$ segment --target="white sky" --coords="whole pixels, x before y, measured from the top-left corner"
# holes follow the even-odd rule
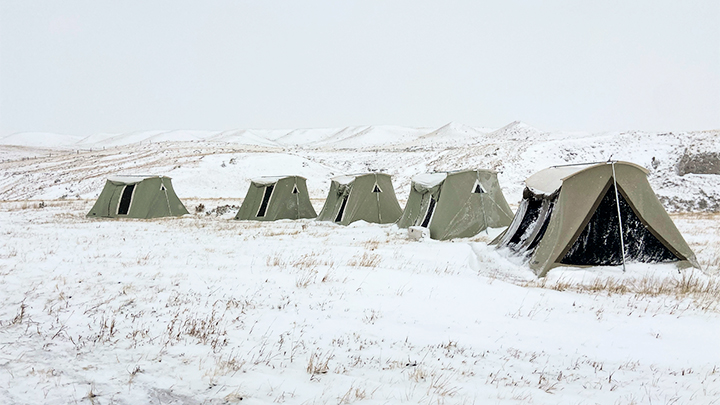
[[[299,128],[383,124],[438,127],[450,121],[476,126],[498,127],[518,119],[545,130],[691,130],[720,128],[720,1],[491,1],[338,1],[96,1],[22,1],[0,0],[0,136],[22,131],[45,131],[78,135],[156,129]]]

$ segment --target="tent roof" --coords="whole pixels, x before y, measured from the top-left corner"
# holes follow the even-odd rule
[[[151,175],[114,175],[116,176],[111,176],[107,178],[107,180],[116,183],[133,184],[138,183],[144,180],[152,178],[157,178],[164,177],[169,179],[170,178],[165,176]]]
[[[413,182],[422,186],[426,188],[431,188],[443,182],[447,177],[447,172],[442,172],[440,173],[430,173],[417,175],[412,178]]]
[[[441,183],[450,175],[468,172],[479,172],[498,173],[494,170],[480,169],[461,169],[463,170],[443,171],[428,173],[420,174],[412,177],[412,182],[426,188],[431,188]]]
[[[276,183],[280,180],[285,178],[294,177],[300,177],[302,176],[288,175],[283,175],[279,176],[262,176],[254,178],[251,179],[251,182],[262,185],[268,185]]]
[[[387,175],[386,173],[372,172],[366,173],[359,173],[342,175],[336,176],[331,178],[331,180],[341,184],[348,184],[354,181],[356,178],[368,175]]]
[[[558,166],[553,166],[540,171],[527,178],[525,182],[527,187],[536,194],[549,195],[553,194],[561,187],[564,180],[580,172],[599,166],[612,163],[635,166],[647,174],[648,172],[645,168],[629,162],[613,161],[607,162],[599,162],[582,164]]]

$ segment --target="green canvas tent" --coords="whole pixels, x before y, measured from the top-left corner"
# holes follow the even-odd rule
[[[367,173],[354,175],[338,176],[331,179],[331,184],[328,196],[322,209],[316,220],[327,221],[332,221],[339,224],[347,225],[355,221],[362,220],[367,222],[384,224],[396,222],[402,213],[392,185],[391,176],[381,173]]]
[[[175,193],[171,182],[171,178],[162,176],[114,176],[107,179],[106,183],[95,204],[87,215],[89,217],[152,218],[172,216],[179,216],[189,213]]]
[[[530,267],[541,277],[556,266],[578,266],[623,265],[627,262],[677,262],[680,267],[698,266],[695,256],[654,193],[647,179],[647,170],[629,162],[610,162],[549,167],[527,178],[522,201],[510,226],[492,242],[500,247],[506,247],[516,254],[525,256]]]
[[[467,170],[465,171],[443,172],[419,175],[412,179],[410,195],[398,225],[401,229],[416,226],[428,228],[432,239],[443,240],[473,236],[487,228],[508,226],[512,222],[513,215],[499,185],[496,172],[488,170]]]
[[[251,180],[251,184],[240,208],[234,219],[241,220],[249,220],[270,221],[282,219],[289,219],[312,218],[316,217],[316,213],[310,202],[305,178],[298,176],[280,176],[278,177],[262,177]]]

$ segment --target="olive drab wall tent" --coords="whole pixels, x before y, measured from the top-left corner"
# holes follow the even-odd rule
[[[627,262],[677,262],[680,267],[699,267],[695,256],[654,193],[647,179],[647,170],[632,163],[618,161],[587,164],[550,167],[535,174],[527,179],[522,201],[510,226],[492,242],[500,247],[507,247],[516,254],[525,256],[530,267],[540,276],[544,276],[551,268],[564,265],[574,266],[623,265]]]
[[[251,180],[251,184],[240,208],[234,219],[241,220],[249,220],[270,221],[282,219],[289,219],[312,218],[316,217],[316,213],[310,202],[305,178],[298,176],[280,176],[278,177],[262,177]]]
[[[489,227],[500,227],[507,226],[511,223],[513,215],[499,185],[496,172],[488,170],[468,170],[464,171],[435,173],[419,175],[413,178],[409,197],[398,226],[402,228],[413,226],[421,226],[429,229],[431,238],[441,240],[473,236]]]
[[[368,173],[335,177],[331,179],[330,191],[323,207],[316,220],[331,221],[343,225],[347,225],[355,221],[362,220],[367,222],[384,224],[396,222],[402,213],[396,197],[390,176],[382,173]]]
[[[172,216],[179,216],[189,213],[175,193],[171,182],[171,178],[162,176],[115,176],[107,179],[106,183],[95,204],[87,215],[89,217],[105,217],[152,218]]]

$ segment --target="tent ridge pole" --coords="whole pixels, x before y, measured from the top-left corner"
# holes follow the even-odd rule
[[[619,198],[616,179],[615,170],[615,162],[612,162],[612,169],[614,188],[616,201],[617,213],[618,211],[619,232],[621,245],[622,257],[623,272],[627,271],[626,270],[625,263],[625,255],[624,240],[622,222],[621,215],[621,211],[619,203]]]

